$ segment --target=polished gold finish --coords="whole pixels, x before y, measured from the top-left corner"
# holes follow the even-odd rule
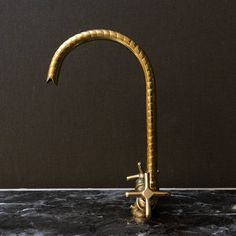
[[[157,175],[157,166],[156,133],[156,107],[155,88],[155,84],[153,72],[149,61],[143,50],[132,40],[126,36],[114,31],[102,29],[98,30],[92,30],[83,32],[76,35],[70,38],[63,43],[58,49],[52,58],[48,73],[47,81],[54,81],[55,84],[58,84],[58,78],[61,66],[64,59],[72,50],[80,45],[90,41],[97,40],[109,40],[117,42],[121,44],[130,50],[136,57],[139,61],[142,67],[144,73],[146,85],[146,115],[147,137],[147,172],[144,173],[141,169],[141,165],[139,163],[139,168],[140,172],[138,175],[127,177],[129,179],[138,178],[138,188],[135,189],[141,188],[142,190],[138,195],[137,192],[131,193],[126,194],[138,196],[138,201],[141,202],[146,201],[145,208],[142,203],[137,206],[133,206],[134,208],[137,207],[139,217],[144,217],[149,218],[151,214],[150,209],[149,199],[153,196],[161,196],[162,194],[158,192]],[[133,214],[137,216],[136,211],[133,211]]]

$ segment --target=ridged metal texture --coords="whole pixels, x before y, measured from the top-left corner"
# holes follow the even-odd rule
[[[142,67],[144,73],[146,86],[146,112],[147,146],[147,171],[150,176],[150,185],[151,189],[156,190],[158,189],[157,182],[157,171],[156,134],[156,107],[155,88],[155,84],[153,72],[148,58],[144,52],[139,45],[125,35],[109,30],[101,29],[93,30],[82,32],[70,38],[63,43],[58,49],[55,53],[53,57],[49,68],[47,81],[53,80],[56,85],[58,82],[58,78],[60,70],[63,60],[70,51],[76,47],[87,42],[95,40],[109,40],[117,42],[121,44],[130,50],[136,57],[139,61]]]

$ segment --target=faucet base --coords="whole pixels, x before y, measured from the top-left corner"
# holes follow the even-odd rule
[[[131,196],[136,197],[136,201],[134,205],[131,206],[131,211],[135,219],[139,223],[141,223],[147,221],[151,216],[152,209],[155,207],[157,200],[152,197],[162,197],[169,196],[169,193],[165,192],[162,192],[158,191],[158,188],[152,189],[150,186],[150,181],[149,174],[148,172],[144,172],[141,166],[141,163],[138,163],[139,173],[139,174],[127,177],[128,181],[130,179],[136,179],[135,191],[126,193],[126,197],[127,197]]]
[[[144,200],[141,198],[136,198],[136,202],[132,205],[130,206],[131,210],[131,214],[132,214],[136,223],[145,223],[150,219],[151,215],[150,213],[149,217],[146,217],[145,200]],[[158,202],[152,199],[150,202],[151,212],[153,208],[154,209],[157,203]]]

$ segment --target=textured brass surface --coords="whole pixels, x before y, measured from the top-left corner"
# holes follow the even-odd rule
[[[60,71],[61,66],[64,59],[72,50],[80,45],[90,41],[97,40],[109,40],[114,41],[124,46],[130,50],[136,57],[140,63],[142,67],[144,74],[146,86],[146,111],[147,153],[147,172],[145,173],[129,177],[127,179],[138,178],[142,181],[142,179],[144,180],[143,187],[145,190],[138,195],[140,200],[145,197],[146,203],[145,207],[141,209],[144,213],[146,210],[146,213],[141,215],[148,218],[150,215],[150,211],[149,200],[152,196],[157,195],[159,196],[156,191],[158,190],[157,177],[157,158],[156,141],[157,137],[156,122],[156,107],[155,88],[155,84],[154,75],[149,61],[143,50],[132,40],[126,36],[114,31],[102,29],[92,30],[79,33],[65,41],[57,50],[54,55],[51,61],[48,73],[47,81],[54,81],[55,84],[58,84],[58,79]],[[132,193],[127,194],[132,196]]]

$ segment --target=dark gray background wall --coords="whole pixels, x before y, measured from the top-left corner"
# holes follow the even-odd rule
[[[73,0],[34,1],[0,0],[0,170],[0,188],[24,187],[131,187],[134,183],[126,183],[125,176],[137,172],[136,163],[140,160],[145,163],[145,95],[143,74],[137,61],[125,48],[111,42],[98,41],[87,44],[72,52],[63,64],[59,88],[45,83],[49,62],[54,52],[61,43],[69,37],[84,30],[99,28],[113,29],[129,36],[142,46],[150,58],[157,78],[158,114],[158,149],[161,187],[236,187],[235,130],[236,107],[235,82],[236,42],[235,25],[235,1],[193,1],[189,0],[173,1],[168,0],[154,1],[130,1],[126,0],[112,1]]]

